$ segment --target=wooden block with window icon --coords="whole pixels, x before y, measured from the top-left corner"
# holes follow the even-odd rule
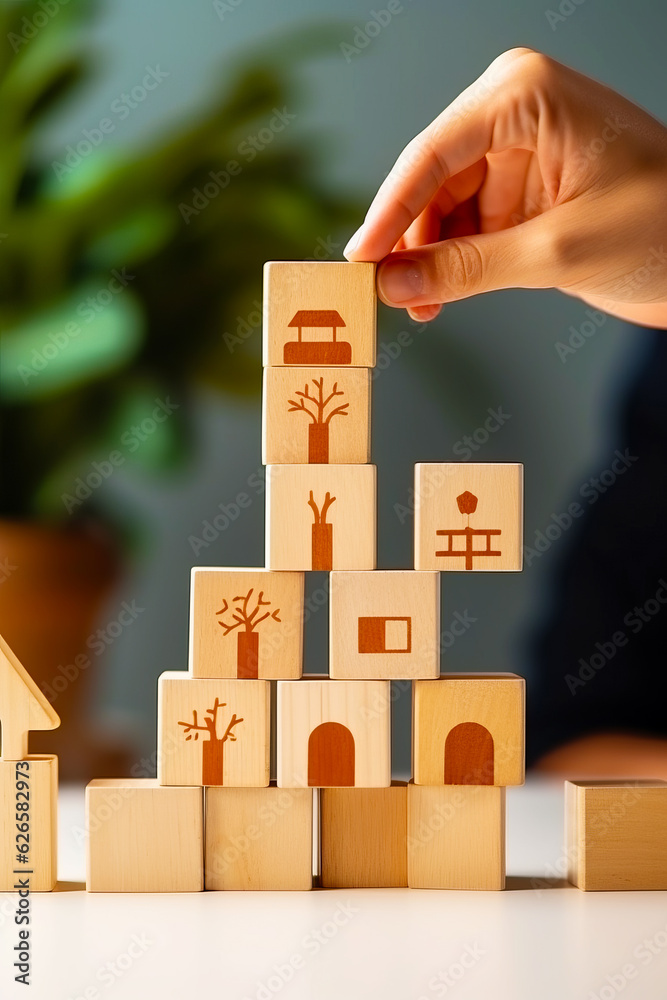
[[[275,261],[264,264],[263,349],[263,366],[335,366],[374,367],[376,355],[376,310],[375,265],[371,263],[284,261]]]
[[[266,527],[266,564],[270,570],[289,570],[374,569],[376,561],[376,468],[371,465],[273,465],[267,467]]]
[[[523,555],[523,466],[515,463],[423,463],[415,465],[415,568],[422,570],[457,571],[521,571]]]
[[[397,679],[438,678],[440,669],[440,575],[435,572],[407,571],[337,572],[331,573],[330,620],[330,677],[340,679]]]
[[[287,368],[264,368],[263,405],[262,459],[264,464],[364,464],[370,462],[370,370],[363,368]]]

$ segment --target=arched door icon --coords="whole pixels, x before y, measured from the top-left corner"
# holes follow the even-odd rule
[[[491,734],[482,724],[467,722],[455,726],[446,737],[444,756],[444,784],[479,785],[494,785],[494,742]]]
[[[354,737],[348,728],[337,722],[325,722],[316,727],[310,734],[308,742],[308,783],[310,787],[355,786],[355,748]]]

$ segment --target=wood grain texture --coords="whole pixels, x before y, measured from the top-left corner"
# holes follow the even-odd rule
[[[415,567],[422,570],[457,571],[521,571],[523,555],[523,465],[511,463],[466,463],[423,463],[415,465]],[[478,554],[486,551],[500,554]]]
[[[374,569],[376,561],[376,467],[371,465],[269,465],[267,469],[266,532],[266,564],[270,570],[355,569]]]
[[[418,786],[411,782],[408,787],[408,885],[412,888],[502,890],[505,886],[505,788],[488,786]]]
[[[86,887],[89,892],[195,892],[203,890],[203,789],[194,787],[161,787],[155,779],[95,779],[86,788],[87,872]]]
[[[12,891],[18,878],[29,878],[29,891],[50,891],[55,888],[57,880],[57,822],[58,758],[52,755],[31,755],[20,762],[9,760],[0,760],[0,891]],[[27,864],[18,863],[16,857],[20,847],[28,843]],[[17,822],[25,823],[29,822],[28,841],[24,840],[25,834],[18,840]],[[14,870],[20,868],[31,874],[14,875]],[[27,812],[22,808],[26,801],[30,808]],[[21,802],[20,812],[15,807]],[[23,782],[27,782],[28,788],[23,787]]]
[[[269,782],[270,750],[270,682],[265,680],[218,679],[194,678],[184,672],[164,672],[159,679],[158,720],[158,778],[161,785],[196,785],[267,786]],[[212,711],[218,705],[214,721]]]
[[[320,797],[321,863],[321,885],[325,888],[373,888],[407,886],[407,786],[405,782],[393,782],[389,788],[323,788]]]
[[[306,789],[281,789],[273,785],[267,788],[207,788],[205,800],[205,886],[207,890],[308,890],[312,888],[313,823],[313,791]]]
[[[390,728],[390,684],[386,681],[336,681],[319,677],[292,681],[277,681],[277,775],[279,787],[344,786],[349,782],[350,752],[354,754],[354,787],[389,787],[391,779]],[[313,736],[318,727],[332,723],[349,730],[342,754],[339,750],[343,744],[340,728],[335,730],[335,745],[340,752],[327,755],[327,730],[321,730]]]
[[[330,653],[330,677],[338,679],[395,679],[438,678],[440,669],[440,575],[434,572],[409,571],[335,572],[331,573],[329,647]]]
[[[28,754],[28,735],[31,730],[52,730],[58,728],[60,721],[59,717],[4,639],[0,635],[0,760],[14,761],[23,760]]]
[[[457,784],[493,784],[497,786],[522,785],[525,779],[525,679],[515,674],[507,673],[487,674],[444,674],[437,680],[416,680],[413,687],[413,770],[415,785],[438,785],[444,783],[445,775],[458,778]],[[485,728],[493,741],[493,765],[484,769],[486,755],[480,756],[480,741],[467,740],[466,730],[458,730],[447,745],[448,738],[455,728],[465,723],[474,723]],[[455,756],[455,761],[449,765],[447,747]],[[465,747],[470,748],[470,758],[466,765]]]
[[[363,368],[272,368],[264,368],[262,423],[262,464],[364,464],[370,462],[370,370]]]
[[[374,367],[376,357],[376,310],[375,265],[371,263],[282,261],[275,261],[264,264],[263,341],[263,366],[304,365],[315,366],[349,364],[356,367]],[[334,347],[331,325],[320,326],[315,311],[327,311],[333,314],[328,321],[345,323],[336,330]],[[291,324],[298,312],[311,315],[303,315],[300,347],[298,326]]]
[[[569,865],[568,880],[584,891],[615,890],[667,890],[667,782],[655,780],[609,780],[605,781],[565,781],[566,833]]]
[[[193,568],[191,580],[189,667],[192,677],[283,679],[298,678],[302,674],[304,573],[273,573],[264,569],[208,568]]]

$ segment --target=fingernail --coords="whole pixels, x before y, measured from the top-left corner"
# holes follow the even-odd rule
[[[361,236],[361,232],[363,227],[360,227],[352,236],[346,245],[343,251],[343,256],[347,257],[349,253],[351,253],[356,249],[360,242]]]
[[[389,301],[399,303],[407,301],[421,294],[423,290],[423,274],[417,262],[410,260],[403,259],[394,261],[389,260],[380,267],[378,274],[378,283],[381,294]]]

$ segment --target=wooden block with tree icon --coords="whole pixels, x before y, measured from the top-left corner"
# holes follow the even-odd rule
[[[270,682],[263,680],[193,678],[187,672],[164,672],[159,679],[158,727],[158,778],[161,785],[202,785],[267,786],[269,782],[270,734]]]
[[[565,781],[566,841],[569,865],[568,880],[584,891],[611,890],[667,890],[667,782],[659,780],[619,779],[621,780]]]
[[[50,891],[55,888],[57,879],[57,822],[58,758],[52,755],[29,755],[21,761],[0,760],[0,892],[14,892],[18,879],[25,879],[30,891]]]
[[[376,310],[375,265],[370,263],[283,261],[275,261],[264,264],[263,349],[263,366],[335,366],[374,367],[376,355]]]
[[[264,368],[262,460],[264,464],[364,464],[370,462],[370,370],[363,368],[272,368]]]
[[[386,681],[334,681],[320,676],[294,681],[279,681],[277,699],[277,778],[279,787],[389,787],[391,780],[391,762],[390,729],[391,706],[390,683]]]
[[[415,466],[415,568],[422,570],[457,571],[518,571],[522,570],[523,544],[523,465],[511,463],[422,463]]]
[[[376,560],[376,468],[371,465],[272,465],[267,468],[266,536],[266,566],[272,570],[291,570],[374,569]]]
[[[523,784],[525,776],[525,681],[521,676],[509,673],[485,674],[444,674],[437,680],[416,680],[413,687],[413,760],[414,780],[416,785],[485,785],[510,786]]]
[[[266,788],[207,788],[205,802],[205,886],[207,890],[308,890],[312,888],[314,791],[310,789],[280,789],[273,784]]]
[[[85,888],[92,892],[197,892],[203,890],[203,787],[163,787],[154,779],[95,779],[86,788],[87,875]]]
[[[190,636],[190,671],[193,677],[262,679],[297,678],[302,674],[304,574],[299,572],[273,573],[264,569],[208,568],[197,567],[192,569],[191,584]]]
[[[502,890],[505,886],[505,788],[486,786],[420,786],[411,782],[408,786],[408,885],[412,888]]]
[[[389,788],[323,788],[320,793],[321,885],[325,888],[374,888],[407,886],[407,786],[405,782],[393,782]]]
[[[330,619],[330,677],[340,679],[393,679],[438,678],[440,670],[440,575],[435,572],[407,571],[335,572],[331,575]]]

